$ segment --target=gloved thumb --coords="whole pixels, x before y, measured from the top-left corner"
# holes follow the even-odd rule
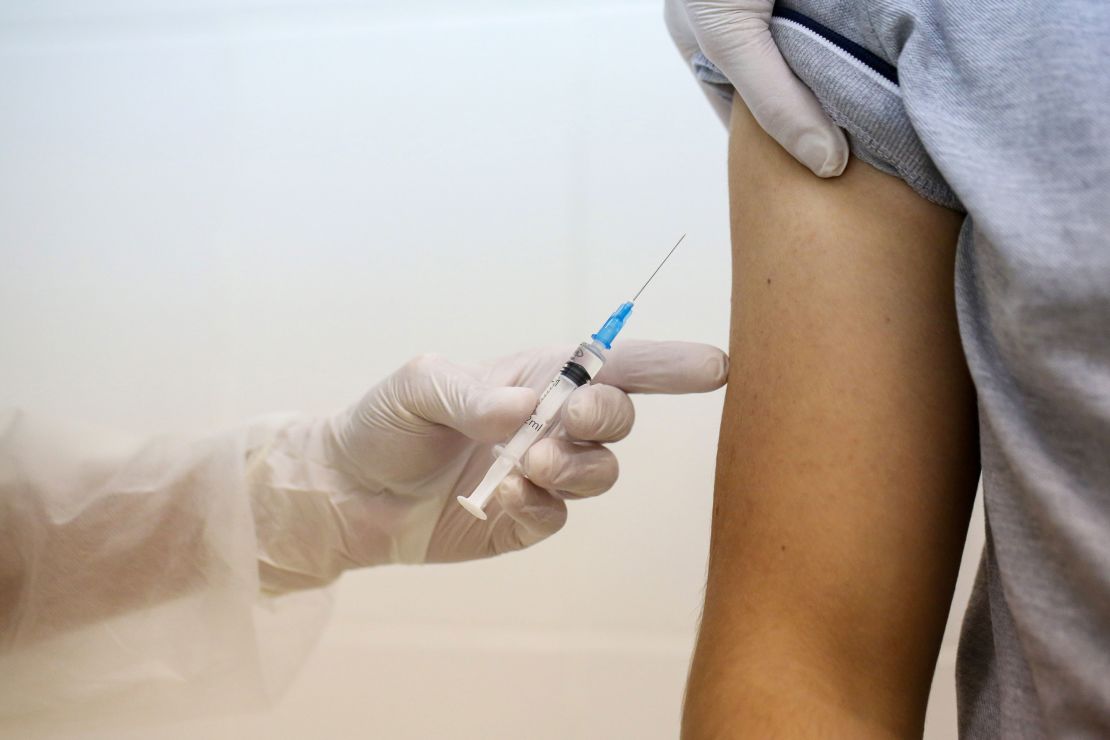
[[[687,8],[693,30],[703,53],[731,82],[760,126],[793,156],[820,178],[836,176],[843,172],[848,158],[848,146],[843,133],[826,115],[814,95],[793,73],[781,55],[770,32],[772,1],[761,2],[690,3]]]
[[[428,422],[453,428],[473,440],[490,443],[500,441],[511,435],[534,409],[538,399],[534,390],[521,387],[489,386],[476,379],[463,368],[439,356],[427,355],[411,360],[400,373],[403,380],[398,391],[399,400],[405,409]]]

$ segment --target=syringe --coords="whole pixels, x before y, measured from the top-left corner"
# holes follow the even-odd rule
[[[556,425],[563,406],[575,389],[593,380],[605,364],[607,351],[611,349],[612,343],[622,329],[639,296],[685,238],[684,233],[629,302],[622,303],[608,318],[597,332],[591,335],[590,341],[581,343],[542,393],[534,411],[507,443],[494,449],[496,459],[480,483],[468,497],[458,496],[457,500],[471,515],[483,520],[487,519],[484,509],[499,485],[520,463],[528,449],[547,434]]]

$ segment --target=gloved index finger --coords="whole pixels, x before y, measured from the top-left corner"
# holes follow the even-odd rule
[[[627,340],[620,343],[611,351],[605,365],[595,380],[618,388],[629,393],[657,393],[675,394],[708,392],[721,387],[726,382],[728,371],[728,357],[722,350],[707,344],[678,341]]]

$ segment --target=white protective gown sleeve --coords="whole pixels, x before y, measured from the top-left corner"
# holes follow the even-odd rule
[[[614,351],[595,385],[579,387],[566,402],[560,432],[535,444],[489,504],[487,522],[472,518],[453,499],[471,492],[492,461],[492,447],[515,431],[569,351],[562,347],[520,353],[487,365],[461,366],[431,355],[413,360],[372,388],[359,402],[331,417],[276,416],[258,419],[238,429],[201,439],[132,441],[101,429],[53,423],[23,412],[0,412],[0,737],[28,718],[139,721],[264,706],[283,691],[319,635],[329,607],[325,587],[347,569],[393,563],[449,562],[487,557],[530,546],[559,530],[566,520],[566,499],[597,495],[614,485],[617,459],[605,445],[630,432],[635,414],[627,393],[688,393],[715,390],[726,381],[728,358],[715,347],[687,342],[626,342]]]
[[[248,484],[253,453],[270,445],[289,419],[261,419],[241,429],[199,440],[130,440],[103,429],[47,421],[19,411],[0,412],[0,736],[15,736],[19,728],[76,719],[121,724],[262,706],[283,690],[320,634],[330,603],[323,591],[270,596],[260,593],[256,541]]]

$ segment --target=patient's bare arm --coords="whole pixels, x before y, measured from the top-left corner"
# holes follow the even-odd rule
[[[855,160],[836,181],[818,180],[767,137],[737,100],[734,105],[729,167],[733,249],[731,367],[720,440],[708,582],[701,630],[689,681],[683,727],[686,738],[920,735],[933,668],[946,618],[979,472],[974,393],[959,344],[952,288],[955,244],[961,217],[920,198],[903,183]]]

